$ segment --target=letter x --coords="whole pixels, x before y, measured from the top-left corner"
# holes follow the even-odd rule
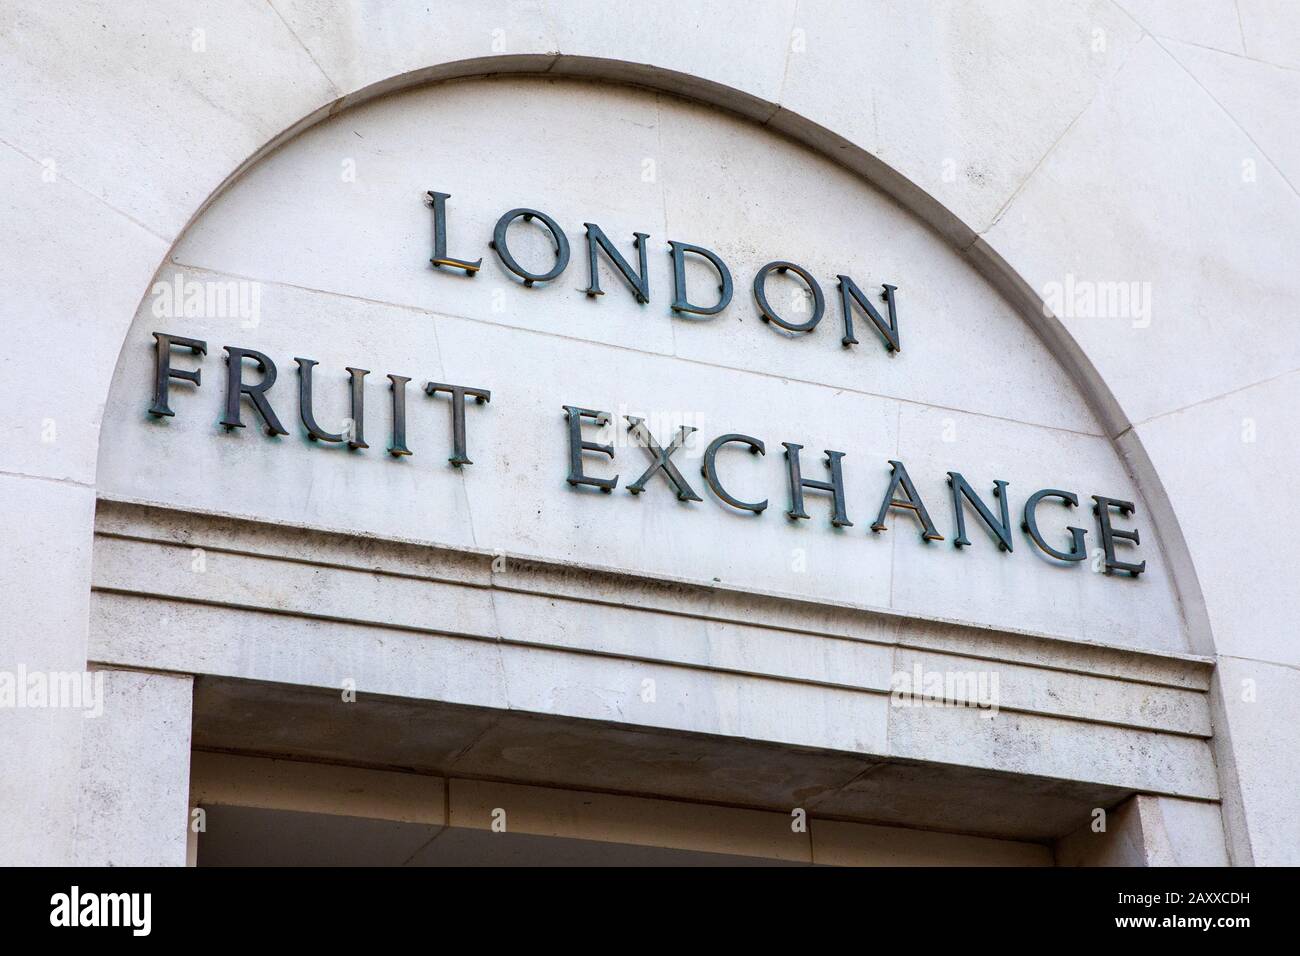
[[[681,447],[688,436],[697,429],[682,425],[667,449],[662,448],[644,425],[644,419],[633,416],[625,416],[630,432],[637,438],[653,460],[653,464],[634,482],[627,486],[627,490],[634,495],[643,491],[646,483],[655,473],[662,470],[666,479],[672,484],[679,500],[688,501],[702,501],[701,497],[697,495],[670,459],[671,455]]]

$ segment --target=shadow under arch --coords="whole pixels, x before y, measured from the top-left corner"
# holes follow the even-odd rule
[[[1191,554],[1162,481],[1116,397],[1088,356],[1031,285],[968,224],[920,186],[864,148],[825,127],[780,105],[718,82],[647,63],[556,53],[507,54],[449,61],[390,76],[345,95],[303,117],[264,144],[232,171],[194,211],[160,262],[160,267],[206,210],[251,168],[305,131],[349,109],[391,94],[448,81],[510,75],[573,79],[618,84],[664,93],[735,114],[792,140],[852,172],[925,224],[993,287],[1036,334],[1065,371],[1101,423],[1119,458],[1124,462],[1150,510],[1173,579],[1193,653],[1213,655],[1214,645],[1204,600]]]

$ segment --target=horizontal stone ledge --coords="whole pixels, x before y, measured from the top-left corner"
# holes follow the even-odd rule
[[[616,607],[509,592],[457,591],[453,586],[356,576],[355,572],[295,567],[279,569],[277,592],[268,598],[263,583],[268,577],[261,560],[231,555],[197,575],[174,561],[163,570],[115,549],[120,542],[99,553],[140,574],[96,579],[97,594],[225,608],[234,613],[267,613],[363,627],[392,629],[424,635],[507,643],[574,655],[592,655],[917,699],[928,707],[934,697],[994,706],[1003,711],[1022,711],[1204,737],[1211,735],[1205,693],[977,658],[954,652],[937,652]],[[382,636],[366,632],[366,646],[384,643]]]
[[[154,542],[397,577],[559,597],[815,635],[960,653],[979,658],[1175,688],[1207,690],[1213,665],[1210,658],[1075,640],[1011,629],[996,629],[953,621],[926,619],[890,609],[812,601],[800,596],[740,589],[723,584],[671,579],[629,571],[365,535],[325,528],[288,526],[245,517],[183,511],[145,503],[100,498],[96,521],[100,537]],[[505,569],[493,571],[494,561]]]
[[[447,636],[432,640],[423,633],[254,611],[233,612],[222,607],[97,592],[92,602],[92,658],[106,663],[323,688],[508,711],[520,711],[883,757],[898,756],[1204,799],[1217,798],[1207,741],[1190,736],[1027,713],[1002,712],[990,718],[988,712],[964,707],[893,706],[888,694],[518,644]],[[968,755],[959,743],[965,736],[973,743]]]

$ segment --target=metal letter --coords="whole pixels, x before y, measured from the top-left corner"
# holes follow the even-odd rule
[[[525,286],[531,287],[534,283],[549,281],[558,277],[567,266],[570,254],[568,241],[563,231],[551,217],[539,211],[523,208],[518,208],[506,212],[496,223],[491,244],[506,268],[522,278]],[[513,220],[522,216],[527,222],[535,218],[540,219],[551,233],[556,243],[556,265],[547,273],[532,273],[524,269],[510,253],[507,244],[507,230]]]
[[[585,292],[590,297],[604,295],[599,286],[598,247],[604,250],[611,261],[619,270],[631,287],[638,302],[644,304],[649,302],[649,287],[646,240],[649,238],[648,234],[634,232],[634,242],[639,254],[639,273],[633,271],[626,259],[619,253],[599,226],[593,223],[584,223],[587,233],[589,260],[590,283]]]
[[[405,390],[410,378],[389,373],[390,388],[392,392],[393,416],[392,442],[388,449],[389,453],[396,457],[407,456],[413,453],[406,447],[406,409]]]
[[[1094,512],[1097,516],[1103,544],[1105,551],[1106,573],[1116,570],[1128,571],[1134,578],[1145,570],[1145,560],[1137,564],[1119,561],[1116,557],[1114,543],[1115,539],[1131,541],[1135,547],[1140,544],[1138,529],[1118,530],[1112,528],[1110,520],[1110,508],[1117,508],[1123,516],[1131,516],[1136,510],[1131,502],[1094,495]]]
[[[581,428],[584,418],[602,425],[610,423],[610,413],[567,405],[563,407],[568,420],[569,452],[570,467],[567,481],[571,486],[586,485],[597,487],[603,492],[608,493],[617,486],[618,476],[611,478],[600,478],[586,475],[583,470],[582,454],[587,451],[598,452],[614,458],[614,451],[612,446],[586,441],[582,438]]]
[[[370,374],[368,370],[350,367],[345,367],[350,377],[350,398],[352,414],[351,433],[349,440],[349,447],[353,449],[368,448],[368,444],[364,440],[364,376]]]
[[[452,398],[453,453],[448,461],[455,467],[473,463],[467,456],[466,439],[465,405],[464,400],[466,396],[473,396],[478,404],[490,403],[490,390],[438,383],[428,382],[425,386],[426,395],[432,396],[438,393],[449,393]]]
[[[672,311],[710,316],[721,312],[731,301],[733,294],[733,284],[730,272],[725,263],[713,252],[703,247],[669,240],[670,254],[673,258],[674,276],[674,299],[671,307]],[[712,264],[719,274],[720,282],[719,290],[720,296],[718,303],[711,307],[698,306],[690,303],[687,297],[687,284],[685,275],[684,256],[687,252],[703,256]]]
[[[808,271],[794,263],[783,261],[773,261],[763,266],[754,277],[753,290],[763,320],[774,323],[782,328],[792,332],[811,332],[816,326],[823,316],[825,307],[824,297],[819,285]],[[804,323],[791,323],[781,318],[771,307],[765,295],[765,284],[768,274],[774,270],[781,272],[792,271],[801,278],[808,287],[814,298],[814,309],[812,317]]]
[[[875,522],[870,526],[873,533],[887,530],[884,520],[890,507],[910,510],[922,525],[922,538],[926,541],[940,541],[945,539],[937,531],[903,464],[899,461],[889,460],[892,472],[891,480]],[[894,495],[900,484],[907,496],[907,500],[898,499]]]
[[[725,434],[713,440],[706,449],[701,470],[708,486],[721,500],[735,508],[761,514],[768,506],[768,499],[753,503],[735,498],[723,488],[717,476],[716,467],[716,457],[720,449],[728,443],[738,443],[748,445],[751,454],[765,455],[765,446],[761,440],[740,434]]]
[[[1060,551],[1046,543],[1039,530],[1036,519],[1036,510],[1039,503],[1043,498],[1052,497],[1060,498],[1066,507],[1078,506],[1078,498],[1074,493],[1055,489],[1043,489],[1030,496],[1024,505],[1022,528],[1042,551],[1052,557],[1062,561],[1075,562],[1084,560],[1087,556],[1085,542],[1086,530],[1075,527],[1066,527],[1072,538],[1071,550],[1067,552]]]
[[[337,443],[347,439],[351,448],[369,448],[363,437],[364,395],[364,376],[368,374],[368,370],[346,367],[350,377],[351,393],[351,413],[352,427],[350,436],[344,433],[335,434],[324,431],[317,423],[313,409],[313,369],[319,363],[314,360],[295,358],[299,371],[300,415],[302,423],[307,430],[309,439]]]
[[[997,538],[1000,549],[1009,552],[1013,550],[1008,500],[1005,492],[1008,482],[995,479],[993,494],[999,501],[1001,517],[1000,523],[994,518],[991,512],[960,473],[949,471],[948,475],[951,488],[958,534],[953,544],[959,548],[970,545],[970,541],[966,538],[963,502],[963,496],[974,506],[979,516]]]
[[[430,262],[435,268],[446,266],[463,269],[471,279],[481,267],[482,257],[475,261],[461,260],[448,256],[446,230],[446,201],[451,195],[434,191],[428,191],[434,214],[434,254]]]
[[[885,341],[886,348],[891,352],[901,351],[896,312],[895,293],[897,287],[889,284],[882,284],[883,293],[882,298],[887,304],[889,319],[887,323],[867,297],[858,287],[851,278],[845,275],[837,275],[843,311],[844,333],[841,343],[846,347],[859,343],[854,334],[852,311],[852,302],[856,302],[865,312]]]
[[[285,435],[289,433],[281,424],[264,394],[273,386],[277,376],[276,367],[269,357],[255,350],[226,346],[227,388],[225,414],[220,423],[228,428],[243,427],[240,404],[242,397],[246,395],[262,418],[268,435]],[[253,359],[264,376],[258,384],[247,384],[242,381],[243,361],[246,357]]]
[[[154,332],[156,359],[154,398],[153,403],[148,410],[149,414],[160,417],[175,416],[168,403],[169,380],[173,378],[191,382],[197,386],[201,385],[201,369],[191,370],[182,370],[172,369],[170,365],[171,350],[173,346],[188,347],[195,354],[206,355],[206,341]]]
[[[669,458],[683,445],[687,437],[697,429],[687,426],[681,426],[667,448],[661,448],[644,424],[644,419],[634,416],[625,416],[629,430],[641,443],[653,460],[653,464],[634,482],[626,487],[629,493],[636,495],[643,491],[647,480],[658,472],[663,471],[665,477],[673,486],[679,501],[702,501]]]
[[[803,491],[804,487],[829,492],[833,495],[833,514],[830,522],[836,527],[851,527],[852,523],[847,516],[841,466],[841,460],[844,456],[844,452],[825,450],[826,464],[831,474],[831,480],[827,482],[802,478],[799,455],[803,445],[784,442],[790,488],[791,506],[787,514],[792,519],[807,519],[811,517],[805,512]]]

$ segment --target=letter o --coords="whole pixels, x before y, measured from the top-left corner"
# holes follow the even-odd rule
[[[819,285],[810,273],[799,265],[785,261],[773,261],[763,266],[755,276],[753,287],[755,298],[764,321],[771,322],[788,331],[795,332],[811,332],[822,319],[825,309],[825,299]],[[791,323],[780,317],[771,306],[765,294],[765,285],[768,274],[774,270],[782,272],[791,271],[800,277],[812,293],[814,300],[813,314],[809,320],[803,323]]]
[[[540,211],[524,208],[516,208],[505,213],[497,222],[494,228],[492,247],[506,268],[523,279],[525,285],[530,286],[537,282],[549,281],[558,277],[568,265],[570,254],[569,244],[563,231],[553,219]],[[545,273],[532,273],[522,267],[509,251],[507,241],[507,231],[512,222],[521,217],[528,219],[537,218],[547,227],[556,243],[556,262],[553,268]]]

